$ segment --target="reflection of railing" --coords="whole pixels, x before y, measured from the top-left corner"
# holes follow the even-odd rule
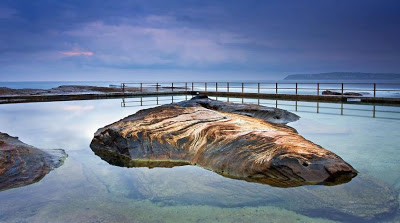
[[[329,82],[321,83],[304,82],[302,83],[289,83],[255,82],[173,82],[169,83],[122,83],[121,87],[124,93],[133,92],[131,91],[140,92],[193,92],[197,91],[206,92],[246,93],[271,94],[313,95],[334,95],[352,97],[358,97],[362,96],[375,97],[379,94],[386,92],[396,93],[400,94],[400,83],[327,83]]]
[[[148,106],[153,106],[178,102],[184,100],[188,100],[188,95],[180,96],[176,96],[173,95],[169,96],[160,96],[148,97],[144,97],[128,98],[130,99],[123,98],[121,103],[121,107],[129,107]]]
[[[279,108],[294,112],[313,113],[332,115],[364,117],[372,118],[389,119],[400,120],[400,107],[396,106],[363,105],[356,104],[334,103],[309,102],[293,101],[285,101],[275,100],[227,97],[210,97],[210,98],[223,101],[238,103],[251,103],[271,107]],[[179,96],[141,97],[127,99],[123,98],[121,104],[122,107],[133,107],[154,106],[178,102],[183,100],[187,100],[192,96],[184,95]],[[386,110],[382,110],[383,106]]]

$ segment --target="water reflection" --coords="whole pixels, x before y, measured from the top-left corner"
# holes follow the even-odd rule
[[[265,184],[275,187],[287,188],[291,187],[295,187],[307,185],[313,185],[317,184],[322,185],[331,186],[343,184],[350,182],[355,175],[349,173],[345,173],[333,175],[327,180],[320,183],[311,181],[307,181],[303,179],[290,179],[287,177],[282,177],[280,172],[273,169],[269,170],[265,170],[256,177],[241,177],[225,173],[222,171],[216,171],[209,168],[204,168],[214,172],[222,176],[233,179],[256,183]],[[157,167],[162,168],[170,168],[188,165],[197,166],[189,161],[181,160],[173,160],[147,159],[133,159],[127,156],[119,154],[115,152],[109,152],[105,149],[103,150],[96,148],[91,145],[91,147],[95,154],[105,161],[112,165],[116,166],[134,168],[142,167],[146,167],[150,169]]]
[[[209,97],[209,98],[222,101],[237,103],[251,103],[271,107],[279,108],[294,112],[311,113],[330,115],[335,115],[368,118],[389,119],[400,120],[400,106],[386,106],[375,104],[340,103],[313,102],[295,101],[272,100],[268,99],[254,99],[248,98],[226,97]],[[193,96],[184,95],[166,96],[127,98],[122,98],[121,107],[130,107],[153,106],[172,103],[190,99]]]
[[[222,177],[215,173],[193,166],[183,166],[171,168],[123,168],[110,165],[94,154],[88,146],[97,129],[134,113],[141,109],[153,107],[145,103],[141,106],[120,108],[121,99],[110,100],[80,101],[0,105],[0,130],[19,137],[23,141],[36,147],[49,149],[64,148],[70,156],[64,165],[53,171],[38,183],[24,187],[0,192],[0,222],[174,222],[178,219],[183,222],[262,222],[266,221],[283,222],[332,222],[336,220],[344,222],[399,222],[398,204],[400,185],[400,158],[398,150],[400,143],[400,123],[397,119],[363,118],[353,116],[324,114],[320,107],[320,113],[316,114],[316,106],[310,107],[298,108],[301,119],[292,125],[304,136],[314,142],[334,152],[350,163],[359,171],[360,175],[348,183],[332,187],[318,186],[308,186],[292,188],[280,188]],[[398,108],[375,105],[377,110],[392,111]],[[185,100],[185,96],[174,96],[174,101]],[[278,107],[284,108],[283,103],[296,103],[278,101]],[[271,101],[261,99],[260,103],[268,102],[275,105],[275,100]],[[330,106],[340,108],[341,104],[326,104]],[[344,104],[344,108],[354,108],[352,104]],[[398,118],[397,114],[391,112],[389,117]],[[354,111],[344,109],[344,114],[349,114]],[[244,98],[243,102],[258,101]],[[365,115],[371,117],[371,112],[367,111]],[[371,110],[371,105],[366,105],[367,110]],[[353,105],[361,109],[364,105]],[[377,111],[376,116],[384,116]],[[296,108],[290,105],[289,111]],[[303,104],[311,106],[317,103]]]

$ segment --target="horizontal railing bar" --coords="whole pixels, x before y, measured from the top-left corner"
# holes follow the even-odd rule
[[[323,112],[319,112],[317,113],[327,115],[344,116],[353,117],[370,118],[384,119],[393,120],[400,120],[399,118],[382,117],[376,116],[375,117],[369,116],[354,115],[348,114],[343,114],[331,113]],[[297,112],[310,113],[314,114],[318,112],[313,111],[315,112],[309,111],[295,111]],[[292,111],[293,113],[293,110]]]
[[[373,91],[373,89],[362,89],[348,88],[344,88],[344,90],[355,90],[359,91],[360,90],[369,91]],[[341,90],[341,88],[320,88],[320,90]],[[400,89],[376,89],[378,92],[378,90],[393,91],[400,91]],[[191,89],[191,87],[179,86],[174,86],[174,88],[189,89]],[[317,90],[317,88],[298,87],[297,89],[313,89]],[[242,87],[240,86],[230,86],[229,88],[235,88],[242,89]],[[258,89],[257,87],[244,87],[244,89]],[[259,89],[276,89],[275,87],[268,88],[264,87],[260,87]],[[278,89],[295,89],[297,88],[292,88],[286,87],[284,88],[278,87]],[[158,87],[165,88],[172,88],[169,86],[160,86]],[[148,88],[155,88],[153,87],[144,86],[142,87],[143,89]],[[223,86],[219,86],[217,87],[223,89],[227,88],[228,87]],[[215,86],[208,86],[209,89],[215,89]],[[193,86],[199,88],[204,88],[204,86]]]
[[[125,103],[139,103],[146,102],[161,101],[171,101],[172,99],[172,98],[170,99],[165,99],[153,100],[139,101],[141,100],[137,101],[125,101]],[[177,98],[175,99],[174,97],[174,100],[178,100],[181,98]]]
[[[333,107],[318,106],[319,109],[330,109],[335,110],[352,111],[361,111],[370,112],[374,112],[374,110],[363,109],[347,108]],[[302,108],[317,108],[317,106],[298,105],[284,104],[278,104],[278,106],[286,106]],[[375,110],[375,112],[387,113],[400,114],[400,111],[395,111],[379,110]],[[260,105],[277,105],[274,103],[260,103]]]
[[[292,110],[288,109],[288,111],[303,113],[308,113],[315,114],[315,113],[328,115],[345,116],[353,117],[372,118],[382,119],[395,120],[400,120],[399,118],[395,118],[378,116],[371,116],[359,115],[345,114],[333,113],[321,111],[312,111],[296,110]],[[122,107],[144,107],[151,106],[160,105],[160,103],[158,104],[152,104],[132,105],[125,105]],[[375,113],[388,112],[386,111],[385,111],[375,110]],[[370,112],[374,112],[373,110],[361,110],[363,111]],[[348,109],[343,109],[344,112],[350,110],[350,109],[346,108]],[[296,106],[299,108],[305,107],[303,106]],[[260,103],[260,105],[264,105],[266,103]],[[282,106],[282,104],[278,104],[278,108],[280,106]],[[339,108],[337,108],[337,110],[342,110]],[[319,107],[320,109],[324,107]],[[318,107],[314,107],[312,108],[316,108]],[[272,104],[275,105],[277,104]]]
[[[370,83],[356,82],[345,82],[341,83],[337,82],[158,82],[159,85],[160,84],[172,84],[170,83],[179,84],[187,84],[185,83],[201,84],[208,83],[206,84],[213,83],[224,84],[228,83],[233,84],[261,84],[274,84],[278,83],[280,85],[286,85],[293,84],[293,85],[297,83],[298,85],[303,84],[317,85],[318,84],[323,85],[332,84],[339,85],[343,84],[346,85],[350,84],[365,85],[371,85],[375,84],[386,85],[400,85],[400,82],[393,83],[383,82]],[[124,82],[121,84],[157,84],[158,83],[153,82]]]
[[[400,111],[393,111],[374,109],[376,110],[363,109],[351,108],[347,108],[343,107],[343,108],[338,107],[322,106],[318,106],[319,109],[325,109],[342,110],[347,111],[345,110],[356,111],[360,111],[371,112],[376,111],[374,112],[391,113],[395,113],[393,114],[399,113],[400,115]],[[153,102],[157,101],[159,102],[177,100],[175,101],[184,100],[185,96],[176,96],[176,98],[172,99],[173,98],[168,99],[162,98],[164,99],[152,100],[148,100],[128,101],[123,102],[126,103],[138,103]],[[280,106],[286,106],[302,108],[317,108],[317,106],[315,105],[298,105],[282,103],[277,104]],[[276,104],[277,103],[273,103],[263,102],[258,104],[263,105],[271,105],[275,106]],[[239,101],[243,98],[235,98],[233,99],[239,99],[236,101]],[[218,97],[214,97],[212,98],[216,98]],[[266,99],[262,99],[260,100],[264,100]],[[255,104],[257,103],[253,103],[251,104]],[[231,99],[233,98],[228,98]]]
[[[220,81],[210,82],[206,81],[204,82],[133,82],[121,83],[122,92],[137,92],[140,88],[140,92],[159,92],[163,93],[170,92],[184,92],[193,91],[216,92],[248,93],[269,94],[281,95],[283,94],[308,96],[306,95],[330,96],[324,94],[324,91],[335,91],[337,96],[350,92],[367,92],[376,99],[377,93],[388,92],[395,93],[400,91],[400,83],[361,83],[349,82],[345,83],[331,82],[284,82],[286,83],[278,82],[218,82]],[[381,98],[397,98],[396,95],[383,97],[381,94],[377,96]],[[364,97],[369,95],[361,95],[358,97]],[[358,84],[361,88],[356,88]]]

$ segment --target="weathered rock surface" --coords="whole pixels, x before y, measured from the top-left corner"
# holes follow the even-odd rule
[[[0,132],[0,191],[12,188],[23,186],[37,182],[53,169],[62,165],[64,160],[67,156],[63,150],[50,150],[44,151],[19,141],[17,137],[12,137],[7,134]]]
[[[189,101],[142,110],[117,122],[98,130],[91,143],[92,150],[103,159],[114,165],[127,166],[135,166],[136,161],[146,160],[183,161],[209,169],[228,177],[269,184],[274,186],[283,187],[298,186],[308,184],[320,184],[333,185],[350,181],[358,173],[352,167],[335,154],[303,138],[294,129],[283,124],[277,124],[267,120],[290,121],[299,117],[286,111],[258,106],[259,110],[246,109],[246,106],[238,105],[236,110],[235,104],[218,102],[212,100],[195,98]],[[249,104],[247,108],[253,108]],[[265,119],[255,118],[260,117]]]
[[[274,108],[252,104],[239,104],[219,101],[210,99],[206,96],[197,96],[189,100],[183,101],[176,104],[182,107],[198,107],[200,106],[212,110],[230,113],[248,116],[257,118],[262,119],[269,122],[278,123],[287,123],[297,121],[300,117],[295,114],[282,109]]]
[[[122,92],[122,88],[120,87],[101,87],[95,86],[75,85],[63,85],[58,87],[49,89],[15,89],[3,87],[0,87],[0,95],[56,95],[71,94],[78,93],[109,93]],[[125,90],[129,90],[131,92],[140,90],[137,88],[130,87],[125,89]]]
[[[322,95],[342,95],[340,92],[336,92],[328,90],[326,90],[322,92]],[[346,96],[364,96],[360,93],[354,92],[345,92],[342,94]]]

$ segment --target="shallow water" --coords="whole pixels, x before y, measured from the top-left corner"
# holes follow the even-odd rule
[[[121,99],[107,100],[56,102],[0,105],[0,131],[19,137],[21,141],[39,148],[47,149],[64,148],[69,156],[64,165],[48,174],[40,182],[27,186],[0,192],[0,222],[242,222],[246,221],[259,222],[331,222],[335,221],[352,222],[366,220],[388,222],[400,222],[399,210],[374,218],[362,218],[373,211],[386,210],[385,199],[395,196],[395,200],[399,203],[400,179],[400,155],[398,150],[400,143],[400,107],[374,106],[369,105],[297,102],[283,101],[260,100],[260,104],[287,109],[301,116],[301,120],[288,124],[295,128],[306,138],[336,153],[361,173],[348,184],[330,187],[324,186],[306,186],[294,188],[277,188],[265,185],[226,178],[210,171],[194,166],[185,166],[170,168],[126,168],[113,166],[102,160],[91,151],[89,145],[95,131],[99,128],[116,121],[141,109],[155,106],[153,98],[146,98],[145,106],[141,107],[135,102],[130,103],[131,107],[121,107]],[[160,97],[158,102],[169,103],[172,97]],[[244,99],[244,102],[259,103],[258,99]],[[185,96],[175,96],[174,101],[183,100]],[[242,98],[229,100],[241,102]]]

